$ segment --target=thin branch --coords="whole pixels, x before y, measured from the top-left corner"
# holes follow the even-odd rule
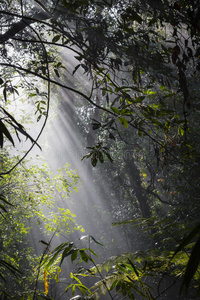
[[[4,66],[9,67],[20,70],[33,75],[44,80],[61,87],[69,90],[79,95],[84,98],[91,103],[91,104],[104,111],[115,116],[116,114],[109,110],[96,104],[96,103],[92,101],[90,97],[89,97],[83,93],[79,91],[64,84],[60,83],[56,81],[46,77],[40,74],[36,73],[35,72],[24,68],[20,66],[15,65],[7,63],[0,63],[0,66]]]
[[[4,175],[8,174],[16,168],[25,158],[30,152],[33,148],[37,142],[43,131],[46,125],[47,120],[49,111],[50,103],[50,76],[49,67],[48,58],[47,54],[46,49],[39,35],[36,30],[31,27],[30,24],[27,24],[37,36],[40,39],[41,43],[45,56],[45,60],[47,68],[47,82],[48,80],[47,89],[47,107],[45,119],[41,129],[37,137],[33,142],[32,146],[29,149],[15,165],[9,170],[5,172],[0,173],[0,175]]]
[[[174,203],[169,202],[164,200],[156,193],[149,189],[142,188],[142,191],[143,189],[145,193],[150,194],[157,198],[158,200],[164,204],[175,206],[179,206],[179,203],[176,204]]]

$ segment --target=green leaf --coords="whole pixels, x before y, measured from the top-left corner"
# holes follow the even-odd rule
[[[110,291],[114,289],[118,282],[117,278],[116,281],[115,279],[110,288]]]
[[[91,239],[97,244],[103,246],[103,244],[102,244],[96,240],[93,236],[90,236]]]
[[[89,257],[85,252],[84,250],[80,250],[79,253],[80,251],[80,255],[83,261],[87,263],[89,259]]]
[[[51,245],[50,244],[42,240],[38,241],[47,246]]]
[[[1,120],[0,121],[0,129],[1,131],[8,139],[13,145],[14,147],[14,142],[11,135],[10,134],[10,133],[7,128]]]
[[[102,152],[98,151],[98,157],[100,162],[103,163],[104,162],[104,158]]]
[[[107,156],[111,163],[113,163],[113,160],[110,155],[107,151],[103,150],[104,154]]]
[[[0,129],[0,144],[1,148],[3,148],[4,138],[3,140],[3,135]]]
[[[9,270],[10,270],[15,276],[17,272],[18,273],[22,274],[22,272],[18,269],[9,263],[4,260],[0,259],[0,265],[1,265],[5,267]]]
[[[78,251],[80,250],[76,249],[74,249],[70,251],[71,253],[70,252],[71,256],[71,260],[73,263],[74,259],[75,261],[78,255]]]
[[[57,69],[54,69],[54,71],[57,77],[60,77],[60,75]]]
[[[128,257],[128,260],[134,271],[137,276],[139,277],[139,273],[138,273],[137,269],[130,259]]]
[[[45,269],[47,269],[54,263],[57,258],[59,254],[59,252],[57,252],[57,254],[56,252],[45,267]]]
[[[60,39],[60,35],[57,35],[53,37],[52,42],[55,43]]]
[[[97,153],[95,152],[92,157],[91,160],[92,166],[95,167],[97,163],[98,159],[97,161]]]
[[[141,96],[137,97],[135,100],[134,98],[134,103],[138,103],[142,102],[145,98],[145,96]]]
[[[3,194],[0,194],[0,201],[2,201],[7,204],[11,206],[15,206],[13,204],[9,202]]]
[[[64,249],[61,259],[60,265],[61,265],[65,257],[69,256],[70,254],[69,253],[72,247],[73,247],[73,243],[70,243],[69,246]]]
[[[65,243],[62,243],[53,250],[52,253],[59,252],[57,251],[61,252],[65,247],[69,245],[69,242]]]
[[[81,65],[82,64],[78,64],[74,69],[72,73],[73,76],[75,73]]]
[[[5,102],[7,102],[7,96],[6,85],[3,90],[3,94]]]
[[[126,128],[128,128],[128,123],[127,119],[123,117],[119,117],[118,119],[122,125]]]
[[[111,106],[113,107],[109,107],[117,114],[120,115],[120,110],[115,107]]]

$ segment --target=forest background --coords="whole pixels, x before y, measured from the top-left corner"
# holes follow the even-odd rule
[[[200,228],[199,217],[199,116],[200,110],[199,93],[200,49],[199,44],[200,22],[200,5],[198,1],[134,0],[51,0],[2,0],[0,6],[1,25],[0,44],[0,78],[1,100],[0,109],[1,183],[0,206],[0,273],[1,299],[142,299],[198,299],[199,295]],[[40,142],[43,135],[47,136],[47,148],[52,147],[57,156],[65,156],[64,144],[69,143],[76,160],[83,166],[84,172],[80,177],[83,185],[87,186],[86,193],[81,195],[78,202],[73,194],[79,192],[79,176],[68,163],[57,171],[51,169],[43,162]],[[48,132],[48,118],[60,130]],[[102,200],[101,204],[94,201],[94,195],[100,195]],[[81,209],[84,216],[84,226],[78,216]]]

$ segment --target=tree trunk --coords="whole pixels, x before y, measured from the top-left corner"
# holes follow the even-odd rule
[[[139,204],[142,216],[142,217],[147,218],[151,217],[151,212],[147,196],[144,194],[143,193],[142,182],[140,177],[140,173],[134,161],[134,158],[132,157],[128,157],[128,155],[125,155],[124,158],[125,164],[125,168],[127,172],[129,177],[130,183],[133,187],[135,194]]]

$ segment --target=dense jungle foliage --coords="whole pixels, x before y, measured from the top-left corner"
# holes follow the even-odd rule
[[[200,86],[200,1],[137,0],[2,0],[0,4],[0,92],[0,162],[1,166],[0,175],[0,299],[199,299],[200,226],[199,181],[200,104],[199,100]],[[41,150],[40,139],[47,124],[51,108],[56,109],[52,123],[61,122],[65,114],[72,133],[75,127],[83,150],[80,160],[87,168],[87,181],[90,188],[101,194],[106,209],[88,204],[84,211],[88,216],[88,223],[96,229],[103,222],[108,228],[96,236],[85,231],[74,213],[68,207],[68,200],[76,207],[72,192],[78,192],[79,175],[67,165],[53,175],[39,156],[37,162],[28,159],[35,148]],[[119,227],[126,241],[125,250],[120,240],[114,240],[110,232]],[[115,254],[116,243],[120,244],[121,253]],[[63,150],[55,145],[55,150],[58,154]],[[22,144],[25,152],[16,150]],[[32,236],[38,236],[36,243]],[[61,139],[66,139],[63,133]]]

